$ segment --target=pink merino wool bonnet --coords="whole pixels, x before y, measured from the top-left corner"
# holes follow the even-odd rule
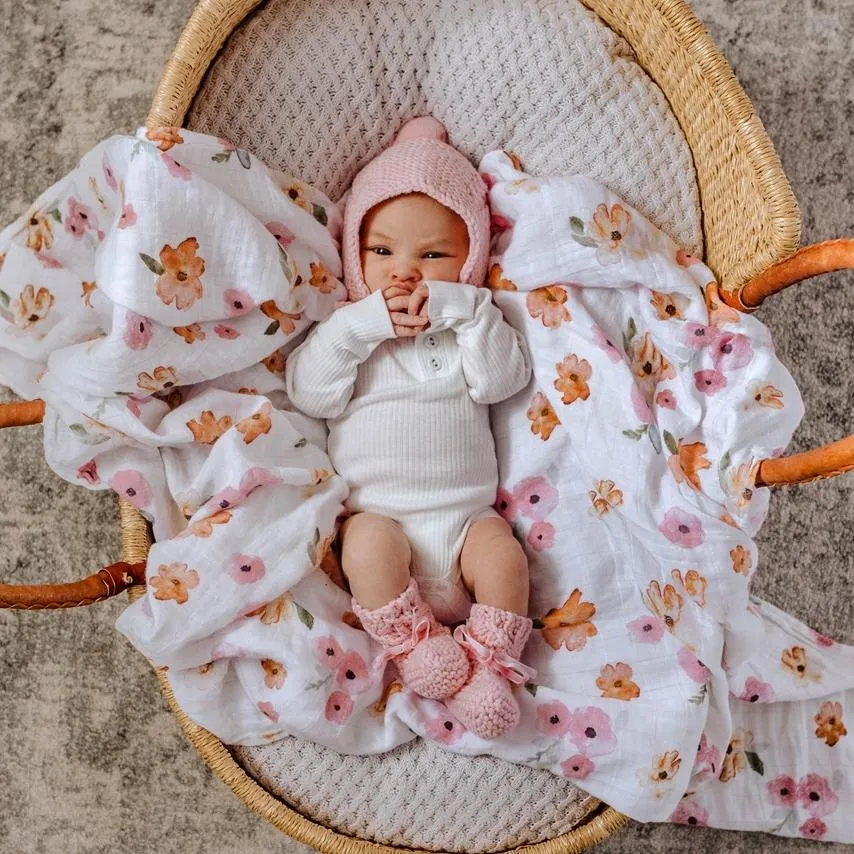
[[[479,286],[483,284],[487,270],[490,248],[490,219],[487,188],[477,171],[465,156],[447,143],[447,134],[443,124],[431,117],[422,117],[408,121],[398,133],[392,145],[367,164],[354,179],[345,205],[342,244],[344,279],[350,300],[355,301],[369,294],[362,272],[360,252],[360,228],[363,217],[373,207],[383,201],[404,194],[418,192],[426,194],[458,214],[466,222],[469,238],[469,254],[460,274],[460,281]]]

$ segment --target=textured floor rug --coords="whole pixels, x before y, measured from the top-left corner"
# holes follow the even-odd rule
[[[125,854],[301,852],[309,850],[262,822],[213,777],[166,709],[149,666],[112,627],[125,600],[62,613],[0,613],[0,852],[121,852]],[[24,211],[35,195],[69,170],[86,150],[113,131],[127,131],[143,120],[161,69],[193,4],[190,0],[125,0],[108,3],[91,0],[0,0],[0,94],[0,220],[5,224]],[[854,233],[854,2],[850,0],[706,0],[696,6],[767,126],[803,210],[805,243]],[[116,500],[105,494],[92,494],[59,481],[43,462],[38,427],[0,433],[0,578],[18,583],[73,579],[119,557]],[[854,500],[854,473],[837,479],[777,493],[760,537],[760,568],[754,588],[762,596],[843,642],[854,643]],[[854,275],[840,273],[775,298],[759,315],[772,329],[779,354],[800,384],[809,413],[790,450],[804,450],[854,432],[854,383],[848,382],[854,357]],[[631,824],[596,850],[616,854],[641,848],[647,852],[770,852],[784,854],[820,849],[806,841],[668,826]],[[840,854],[853,846],[826,845],[820,851]]]

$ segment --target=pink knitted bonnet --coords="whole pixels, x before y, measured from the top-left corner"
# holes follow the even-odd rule
[[[364,215],[378,203],[399,195],[416,192],[424,193],[458,214],[466,222],[469,238],[469,254],[460,274],[460,281],[480,287],[485,279],[490,251],[490,219],[487,188],[474,167],[466,157],[447,143],[447,134],[443,125],[431,116],[408,121],[397,135],[392,145],[367,164],[354,179],[345,204],[342,244],[344,279],[350,300],[355,301],[369,294],[363,277],[360,254],[360,226]]]

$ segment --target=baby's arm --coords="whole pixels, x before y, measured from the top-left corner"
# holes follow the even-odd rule
[[[443,282],[427,282],[429,294],[427,308],[432,330],[451,328],[456,332],[461,354],[464,375],[472,398],[476,403],[491,404],[505,400],[525,387],[531,378],[531,360],[524,337],[506,322],[500,309],[494,304],[489,290],[466,284],[455,284]]]
[[[352,395],[359,365],[365,361],[382,341],[396,337],[382,293],[378,291],[356,303],[340,308],[313,330],[306,339],[287,359],[286,372],[286,385],[288,396],[296,408],[310,416],[320,418],[335,418],[343,412]]]

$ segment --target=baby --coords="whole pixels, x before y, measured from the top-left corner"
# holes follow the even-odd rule
[[[405,685],[424,697],[442,700],[463,725],[483,738],[497,738],[517,724],[521,712],[508,680],[521,685],[536,673],[518,661],[533,626],[527,615],[529,585],[527,559],[507,523],[492,509],[499,479],[488,407],[522,390],[529,382],[532,366],[524,340],[505,320],[483,285],[489,256],[490,218],[485,185],[470,162],[446,142],[445,128],[436,120],[426,117],[406,123],[393,144],[358,173],[345,204],[342,254],[349,302],[316,328],[286,362],[287,391],[294,405],[308,415],[329,420],[329,459],[350,487],[347,518],[340,531],[342,569],[353,596],[352,607],[366,631],[385,648],[376,665],[393,659]],[[461,622],[452,635],[447,625]]]

